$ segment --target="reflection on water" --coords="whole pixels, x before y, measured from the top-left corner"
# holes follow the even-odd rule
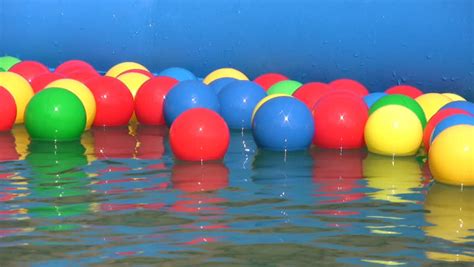
[[[409,157],[391,159],[358,150],[343,151],[314,149],[301,152],[273,152],[258,150],[249,131],[232,131],[230,147],[224,161],[199,164],[176,161],[169,148],[168,128],[133,125],[128,127],[94,128],[84,134],[80,141],[63,143],[31,142],[24,128],[16,126],[11,133],[0,133],[0,260],[2,266],[17,265],[166,265],[173,266],[188,265],[314,265],[320,262],[330,265],[428,265],[450,261],[469,263],[473,262],[474,192],[468,188],[462,189],[430,183],[429,175],[419,158]]]

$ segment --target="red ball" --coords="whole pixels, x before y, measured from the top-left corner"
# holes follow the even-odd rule
[[[171,126],[170,133],[170,141],[171,149],[176,157],[181,160],[190,161],[202,161],[219,160],[223,158],[229,146],[230,135],[228,126],[222,117],[217,113],[209,109],[203,108],[195,108],[186,111],[177,117]]]
[[[319,147],[333,149],[352,149],[364,147],[364,130],[368,117],[368,109],[363,99],[356,95],[348,92],[336,92],[327,95],[319,100],[313,108],[313,115],[315,126],[315,134],[312,142]]]
[[[320,98],[324,96],[332,91],[332,87],[324,83],[316,82],[311,82],[305,84],[297,89],[293,94],[294,97],[304,102],[309,109],[312,110],[314,106]]]
[[[440,110],[432,116],[426,125],[426,126],[423,133],[423,144],[426,152],[428,152],[430,148],[430,142],[431,136],[434,130],[438,124],[440,122],[444,119],[448,117],[453,115],[460,114],[470,115],[471,114],[467,111],[461,109],[451,108],[446,108],[448,109],[444,109]]]
[[[0,115],[1,113],[0,120],[0,131],[10,131],[13,126],[15,122],[17,113],[17,108],[16,103],[13,97],[10,92],[3,87],[0,86]]]
[[[409,97],[414,99],[423,94],[423,92],[417,88],[412,86],[406,85],[396,85],[398,86],[394,86],[386,90],[385,93],[390,94],[400,94],[405,95]]]
[[[93,70],[81,70],[83,69],[79,70],[74,72],[72,72],[66,75],[67,78],[76,80],[82,82],[80,83],[84,83],[88,82],[88,81],[100,76],[100,75],[97,71]]]
[[[66,78],[61,74],[50,72],[48,73],[45,73],[35,77],[33,79],[31,82],[31,86],[32,86],[34,92],[37,93],[42,90],[43,90],[45,86],[46,86],[52,82],[59,79]]]
[[[95,126],[117,126],[128,125],[128,123],[133,114],[134,108],[133,96],[128,88],[119,80],[113,77],[101,76],[88,81],[86,84],[93,94],[96,102],[96,115],[93,124]]]
[[[143,124],[150,125],[164,125],[165,123],[163,108],[165,96],[178,82],[176,79],[170,77],[162,76],[158,76],[150,79],[143,84],[138,91],[135,97],[135,110],[136,116],[139,122]]]
[[[9,69],[10,72],[12,72],[16,73],[20,75],[31,83],[32,80],[36,77],[42,74],[48,73],[50,72],[48,68],[44,65],[38,62],[34,61],[21,61]]]
[[[348,90],[353,92],[363,97],[369,93],[366,87],[362,84],[357,81],[350,79],[340,79],[332,81],[329,85],[333,88],[339,90]]]
[[[258,84],[262,87],[263,87],[266,92],[272,85],[273,85],[281,81],[288,80],[289,78],[281,74],[275,73],[269,73],[261,75],[254,79],[254,82]]]
[[[122,72],[118,75],[117,76],[117,77],[123,74],[130,73],[137,73],[142,74],[150,78],[152,78],[155,76],[152,73],[146,70],[140,69],[129,69],[131,70],[126,70]]]
[[[70,60],[61,64],[55,69],[55,73],[64,74],[62,75],[67,75],[73,72],[75,72],[81,70],[91,70],[95,71],[94,67],[88,63],[84,61],[80,60]]]

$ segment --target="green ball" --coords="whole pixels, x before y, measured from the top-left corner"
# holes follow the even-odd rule
[[[83,105],[80,99],[73,93],[65,89],[59,88],[48,88],[41,91],[30,100],[25,112],[25,126],[30,136],[33,140],[52,141],[68,141],[79,140],[85,128],[86,122],[86,113]]]
[[[279,82],[271,86],[267,92],[268,95],[276,94],[280,94],[291,95],[300,87],[302,86],[302,83],[292,80],[286,80]]]
[[[2,56],[4,57],[0,57],[0,68],[4,70],[4,71],[8,71],[12,66],[20,62],[21,62],[21,60],[15,57],[9,56]]]
[[[424,112],[421,106],[413,99],[405,95],[397,94],[388,95],[381,98],[373,104],[369,110],[369,115],[373,113],[380,108],[384,106],[391,105],[400,105],[405,107],[409,109],[414,112],[420,121],[422,125],[423,129],[424,129],[427,123],[426,117]]]
[[[5,72],[5,70],[4,69],[0,67],[0,72]]]

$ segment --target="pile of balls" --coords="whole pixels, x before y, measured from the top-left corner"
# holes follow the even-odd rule
[[[455,94],[425,93],[413,86],[398,85],[381,92],[370,93],[364,85],[352,79],[339,79],[329,83],[313,82],[304,84],[277,73],[266,73],[251,81],[244,73],[232,68],[224,68],[213,71],[201,80],[187,69],[175,67],[166,69],[157,74],[152,73],[143,65],[133,62],[118,63],[101,76],[88,62],[77,60],[64,62],[52,71],[43,64],[33,61],[22,61],[13,57],[0,57],[0,109],[3,115],[0,119],[0,130],[8,130],[16,123],[24,123],[31,138],[35,140],[64,141],[79,139],[83,132],[94,126],[103,127],[127,125],[132,122],[148,125],[167,125],[170,129],[170,142],[172,150],[177,159],[189,161],[209,161],[223,159],[229,146],[229,129],[250,129],[259,148],[276,151],[290,151],[307,149],[312,145],[320,148],[343,150],[367,147],[373,153],[390,156],[410,156],[419,153],[421,146],[429,155],[429,163],[433,176],[441,182],[459,185],[474,185],[474,104]]]

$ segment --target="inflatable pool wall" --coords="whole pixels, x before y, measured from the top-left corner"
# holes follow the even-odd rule
[[[328,81],[342,77],[354,78],[364,83],[373,91],[383,90],[397,83],[412,84],[428,91],[454,91],[474,101],[474,4],[472,0],[445,1],[441,0],[388,0],[384,1],[368,0],[356,0],[336,1],[328,0],[262,1],[230,0],[226,1],[152,0],[120,1],[111,0],[95,1],[88,0],[50,1],[22,0],[0,0],[0,53],[40,61],[53,67],[66,60],[75,58],[86,60],[100,70],[105,70],[117,62],[128,60],[140,62],[155,72],[170,66],[183,66],[202,76],[219,67],[232,66],[240,69],[252,77],[265,72],[281,72],[294,79],[304,82],[315,80]]]

